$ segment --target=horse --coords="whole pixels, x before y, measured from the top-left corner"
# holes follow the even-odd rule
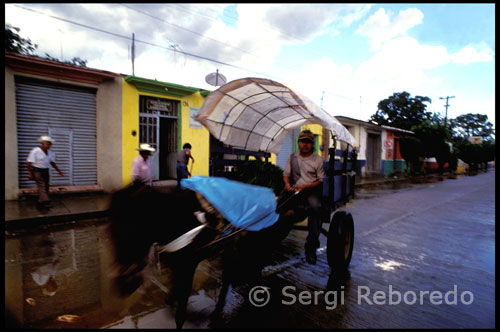
[[[138,184],[133,184],[113,193],[109,210],[110,220],[109,230],[114,250],[114,263],[117,272],[113,279],[113,283],[117,288],[121,296],[131,295],[143,282],[142,272],[147,264],[147,257],[152,243],[167,244],[184,234],[202,224],[195,213],[203,210],[202,204],[194,191],[175,187],[163,191],[156,188]],[[284,206],[278,211],[279,215],[278,221],[270,227],[257,231],[240,230],[223,241],[217,242],[218,230],[213,227],[204,227],[191,243],[179,250],[160,255],[161,261],[171,270],[172,292],[164,299],[167,304],[177,303],[175,318],[177,328],[182,328],[186,318],[187,304],[191,291],[195,271],[199,263],[207,258],[221,255],[222,269],[222,285],[212,318],[222,311],[229,286],[244,282],[256,284],[260,278],[265,259],[288,234],[297,218],[293,211]],[[210,223],[215,224],[213,215],[207,214]]]

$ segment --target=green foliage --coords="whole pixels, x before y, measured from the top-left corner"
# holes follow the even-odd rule
[[[486,140],[493,140],[494,131],[492,123],[488,121],[488,116],[483,114],[475,114],[470,113],[461,115],[452,120],[451,121],[454,131],[455,137],[462,137],[467,139],[473,136],[479,136]]]
[[[69,61],[61,61],[60,59],[52,57],[52,56],[47,53],[45,53],[45,57],[49,60],[58,62],[63,63],[80,66],[82,67],[86,67],[87,60],[84,60],[78,57],[73,57],[73,59]]]
[[[38,46],[37,44],[33,44],[29,38],[27,39],[23,38],[18,34],[21,28],[14,27],[8,24],[5,24],[5,52],[11,52],[26,55],[36,56],[34,53]],[[74,57],[69,61],[62,61],[49,55],[50,54],[45,53],[45,58],[52,61],[86,67],[87,61],[82,59],[79,57]]]
[[[454,158],[448,143],[451,137],[450,130],[441,125],[440,121],[427,120],[412,127],[411,130],[416,134],[413,136],[404,137],[400,139],[400,150],[403,157],[408,164],[410,173],[414,174],[422,168],[422,159],[426,157],[435,157],[438,164],[440,174],[443,170],[444,164],[448,162],[450,166],[453,166]]]
[[[268,162],[267,163],[260,160],[249,160],[238,166],[232,177],[234,180],[250,184],[267,187],[273,189],[275,195],[279,195],[284,188],[283,175],[283,170],[279,167]]]
[[[422,162],[424,162],[420,159],[424,154],[424,149],[422,145],[421,140],[416,137],[412,136],[404,136],[400,138],[400,152],[407,165],[407,169],[406,170],[409,174],[414,175],[420,171],[423,165]]]
[[[469,164],[478,163],[485,163],[491,161],[495,159],[495,144],[489,141],[484,141],[480,144],[472,144],[465,140],[460,140],[455,143],[455,148],[457,152],[457,156],[465,162]]]
[[[34,51],[37,49],[38,45],[32,43],[30,39],[23,38],[18,34],[21,28],[14,27],[9,24],[5,24],[5,52],[12,52],[27,55],[33,55]]]
[[[413,136],[400,137],[400,152],[402,156],[406,161],[411,162],[418,160],[418,158],[424,154],[424,150],[421,143],[420,139]]]
[[[411,98],[409,92],[395,93],[390,97],[379,102],[377,111],[370,119],[380,124],[413,131],[415,136],[400,137],[400,151],[407,164],[409,172],[414,174],[422,170],[424,157],[435,157],[439,165],[439,172],[443,171],[444,164],[448,163],[451,170],[455,170],[458,163],[458,158],[469,164],[475,165],[479,163],[485,163],[495,159],[494,127],[488,120],[487,115],[467,113],[451,120],[446,124],[441,116],[426,111],[426,102],[431,102],[431,98],[418,96]],[[472,136],[481,136],[484,140],[482,144],[476,145],[471,144],[468,140]],[[453,150],[450,150],[449,142],[453,142]]]
[[[440,158],[442,153],[449,154],[449,145],[445,142],[450,141],[451,137],[450,131],[439,123],[432,123],[429,121],[425,121],[411,128],[411,130],[415,133],[415,137],[419,139],[423,147],[423,157],[433,157]]]
[[[386,125],[402,129],[410,130],[412,126],[417,125],[426,120],[430,120],[432,117],[432,113],[426,111],[426,102],[430,103],[432,102],[430,98],[421,96],[411,97],[408,92],[405,91],[400,93],[395,93],[391,96],[379,102],[377,112],[370,119],[382,125]]]

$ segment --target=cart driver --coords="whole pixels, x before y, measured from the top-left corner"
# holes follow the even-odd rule
[[[285,185],[285,190],[299,192],[297,198],[297,203],[302,204],[306,207],[308,220],[308,234],[305,246],[305,251],[306,261],[311,264],[315,264],[317,259],[316,250],[320,246],[319,237],[322,226],[321,211],[321,199],[323,178],[326,176],[323,167],[323,159],[318,155],[314,153],[314,145],[315,139],[314,135],[311,131],[306,129],[299,133],[298,140],[299,151],[294,153],[289,156],[284,172],[283,178]]]

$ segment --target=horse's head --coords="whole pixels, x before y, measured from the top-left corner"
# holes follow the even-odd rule
[[[131,185],[113,194],[110,207],[110,224],[109,229],[114,251],[114,256],[115,260],[113,268],[113,278],[118,288],[121,295],[129,295],[139,287],[143,281],[140,273],[146,265],[146,256],[151,245],[154,241],[155,230],[153,229],[154,223],[155,192],[148,186]]]
[[[195,196],[185,192],[161,192],[157,189],[142,185],[131,185],[115,193],[112,198],[110,208],[110,225],[109,229],[114,251],[114,265],[112,274],[116,285],[122,295],[128,295],[135,291],[142,283],[142,276],[140,272],[145,268],[150,247],[153,243],[166,244],[198,225],[192,210],[198,208]]]

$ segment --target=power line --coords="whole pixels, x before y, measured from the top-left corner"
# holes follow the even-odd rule
[[[69,20],[52,15],[44,13],[38,11],[33,9],[20,6],[16,4],[10,4],[16,7],[42,15],[58,20],[71,24],[72,24],[88,29],[111,35],[120,38],[135,42],[144,44],[168,50],[174,52],[178,52],[185,55],[223,65],[259,75],[270,78],[279,79],[279,78],[268,74],[257,72],[253,70],[214,59],[206,57],[176,49],[177,45],[170,45],[167,47],[159,45],[146,41],[137,39],[111,32],[91,26]],[[326,93],[349,100],[355,101],[356,99],[339,95],[325,90]],[[133,7],[129,9],[135,10]]]
[[[245,68],[206,57],[183,51],[176,50],[173,46],[166,47],[159,45],[146,41],[135,39],[135,42],[137,42],[164,49],[175,52],[178,52],[189,56],[208,61],[231,67],[249,72],[267,77],[274,77],[270,75],[258,72]],[[30,8],[23,7],[18,5],[12,4],[12,5],[22,9],[34,12],[38,14],[47,16],[57,20],[59,20],[86,28],[117,37],[129,40],[133,40],[130,37],[111,32],[97,28],[93,27],[80,23],[72,21],[48,14],[37,11]]]
[[[133,10],[139,13],[160,21],[166,24],[168,24],[182,30],[184,30],[197,35],[203,38],[207,38],[240,51],[246,53],[255,57],[257,57],[257,56],[247,51],[234,46],[211,37],[205,36],[204,35],[199,33],[175,24],[173,23],[168,22],[160,18],[154,16],[148,13],[131,7],[124,4],[119,4],[131,10]]]

